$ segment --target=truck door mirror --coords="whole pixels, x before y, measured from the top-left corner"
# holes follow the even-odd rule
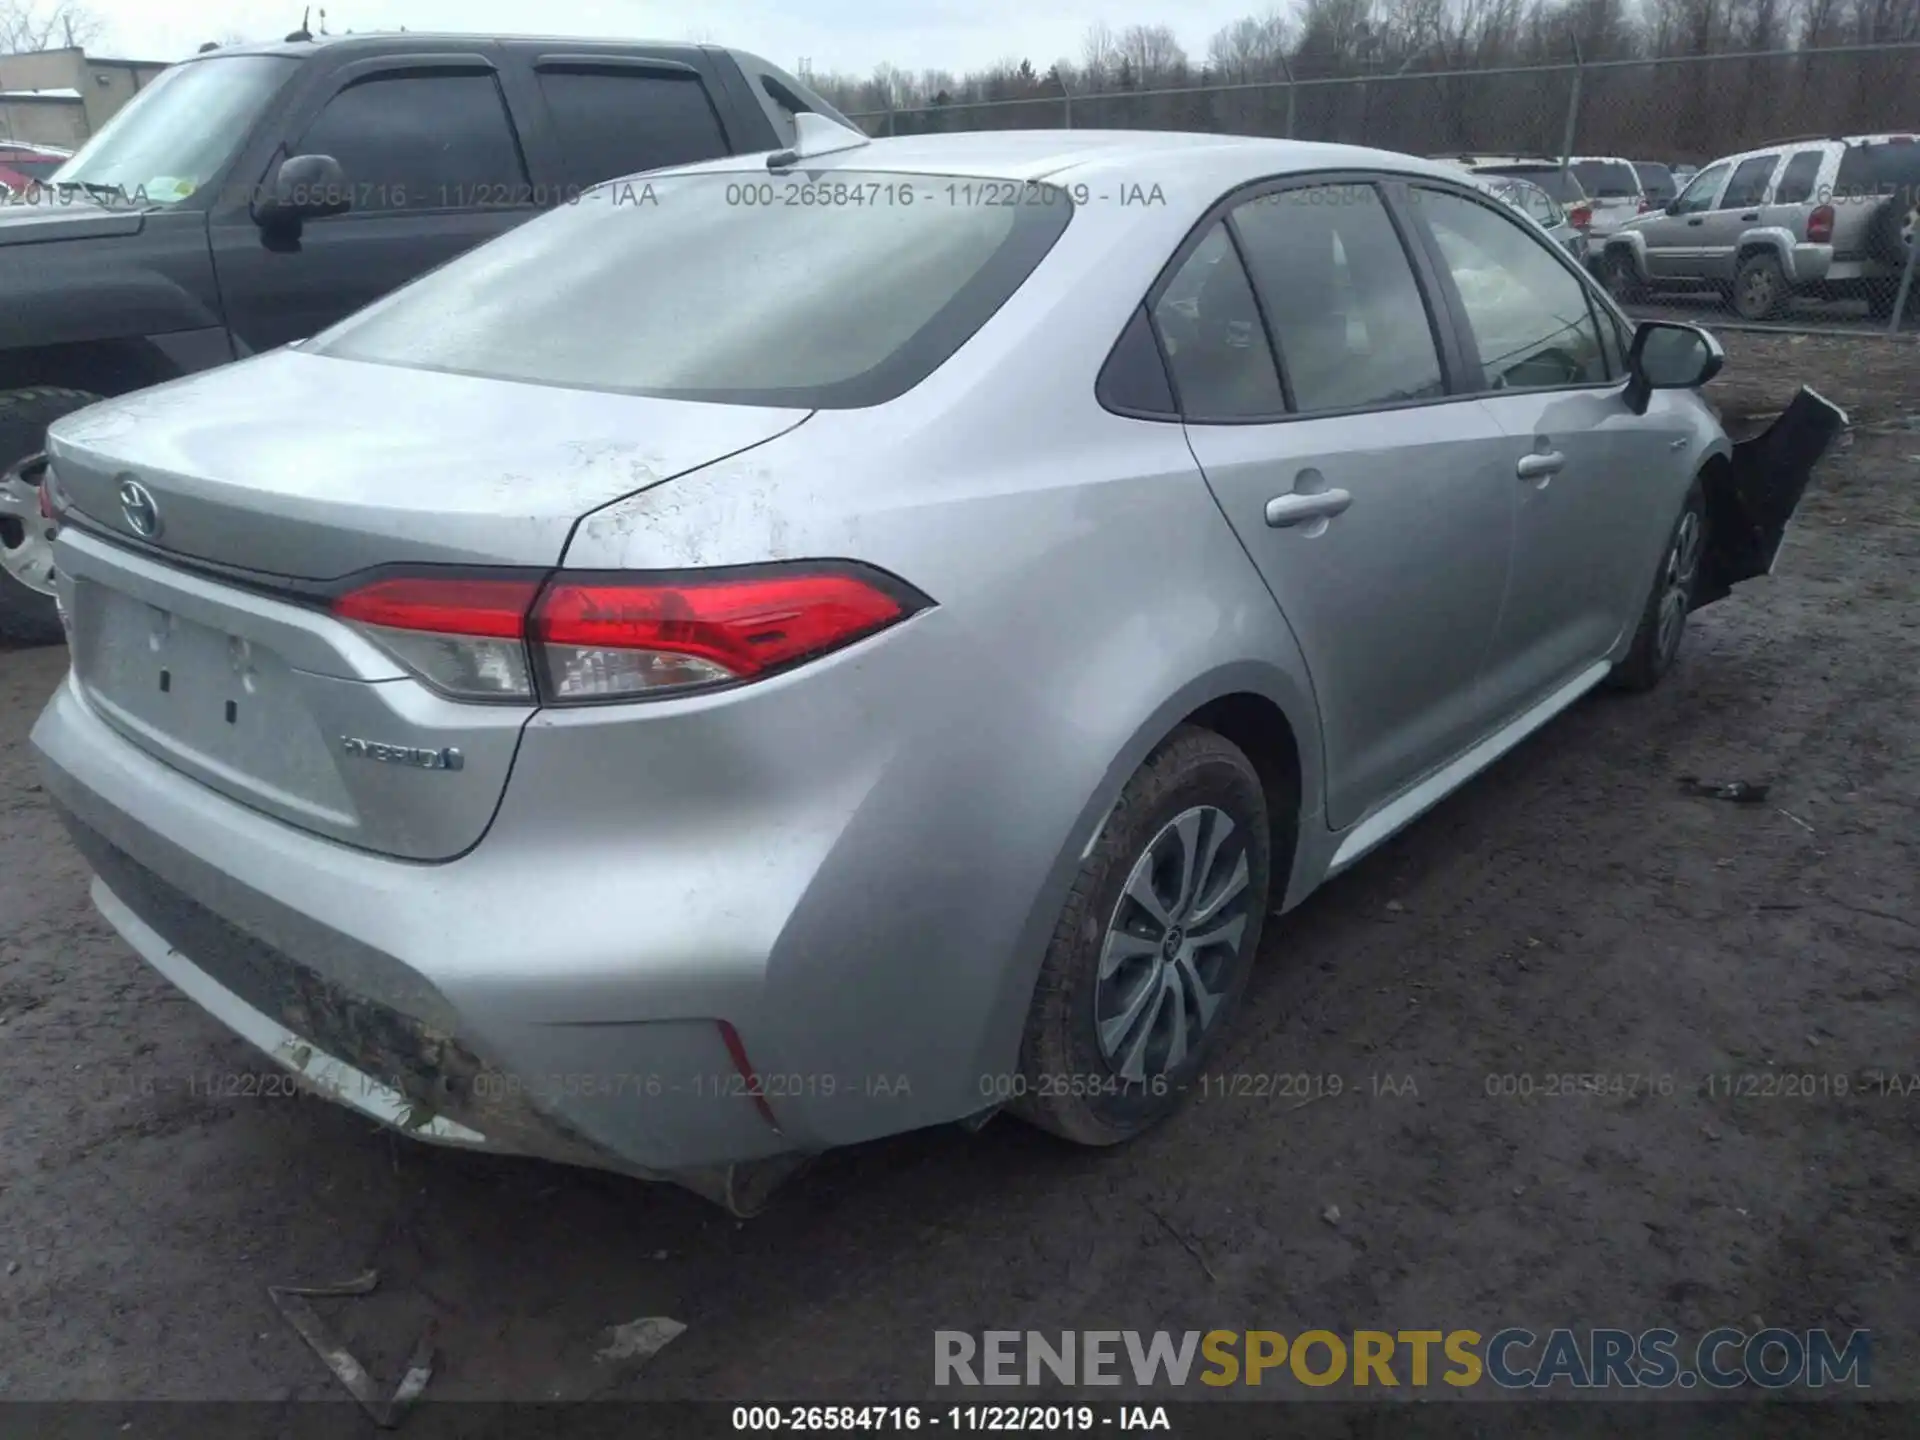
[[[306,154],[289,157],[280,164],[270,182],[251,207],[254,220],[264,229],[294,229],[303,221],[346,213],[352,209],[352,187],[339,163],[329,155]]]

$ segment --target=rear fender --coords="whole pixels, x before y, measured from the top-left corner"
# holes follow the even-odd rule
[[[1819,461],[1849,422],[1845,411],[1805,386],[1765,432],[1734,445],[1728,464],[1711,466],[1702,476],[1707,512],[1709,538],[1693,608],[1699,608],[1725,597],[1733,585],[1771,572],[1788,525]]]

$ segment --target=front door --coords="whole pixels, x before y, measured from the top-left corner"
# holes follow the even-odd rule
[[[213,255],[230,327],[244,346],[255,352],[308,337],[425,272],[536,214],[518,142],[492,69],[476,57],[469,63],[355,74],[288,143],[279,159],[296,154],[329,154],[341,164],[354,200],[349,213],[305,222],[297,236],[266,235],[242,209],[216,218],[212,227]]]
[[[1514,715],[1574,680],[1607,656],[1648,577],[1626,574],[1624,557],[1640,555],[1648,517],[1669,501],[1675,459],[1668,442],[1685,431],[1631,414],[1622,397],[1624,375],[1603,344],[1596,299],[1562,254],[1498,206],[1448,191],[1416,189],[1415,215],[1433,245],[1474,345],[1482,404],[1507,439],[1501,463],[1517,506],[1510,578],[1483,680],[1502,715]]]
[[[1645,226],[1647,271],[1651,277],[1686,278],[1703,276],[1706,215],[1712,210],[1731,168],[1720,162],[1695,175],[1675,201],[1671,211]]]

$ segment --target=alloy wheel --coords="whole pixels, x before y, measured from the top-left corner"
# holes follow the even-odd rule
[[[1702,525],[1699,510],[1689,507],[1682,516],[1663,566],[1657,637],[1657,652],[1663,667],[1671,661],[1678,650],[1690,604],[1702,546]]]
[[[13,579],[38,594],[54,594],[52,545],[46,537],[47,523],[40,514],[37,484],[29,480],[26,470],[39,468],[37,457],[0,473],[0,564]]]
[[[1224,810],[1199,805],[1174,817],[1154,837],[1130,871],[1102,943],[1093,1017],[1101,1055],[1120,1080],[1142,1084],[1177,1067],[1202,1043],[1228,993],[1249,926],[1251,897],[1246,841]]]

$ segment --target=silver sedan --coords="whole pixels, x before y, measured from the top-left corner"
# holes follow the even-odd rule
[[[1122,1142],[1173,1111],[1218,1049],[1268,923],[1600,684],[1650,688],[1676,664],[1689,612],[1769,569],[1810,469],[1842,417],[1809,392],[1761,440],[1733,447],[1695,390],[1722,364],[1712,337],[1686,325],[1632,325],[1538,228],[1445,166],[1368,150],[1193,134],[1002,132],[871,142],[813,127],[809,148],[610,184],[447,265],[308,342],[75,413],[52,427],[45,495],[73,667],[33,732],[49,790],[94,869],[97,907],[150,966],[309,1086],[420,1137],[674,1179],[747,1211],[797,1156],[1004,1109],[1083,1144]]]

